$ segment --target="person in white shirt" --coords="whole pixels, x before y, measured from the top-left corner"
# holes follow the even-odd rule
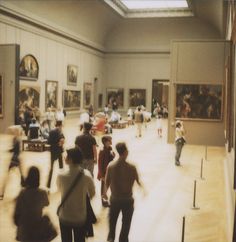
[[[62,108],[60,106],[60,109],[59,107],[55,113],[55,120],[58,121],[62,121],[62,124],[65,118],[64,113]]]
[[[85,123],[89,123],[90,121],[90,117],[88,112],[86,111],[85,111],[81,113],[80,116],[79,121],[80,131],[82,131],[84,124]]]
[[[156,123],[157,125],[157,129],[158,137],[162,138],[162,117],[163,116],[159,115],[158,114]]]
[[[89,171],[87,170],[83,170],[80,165],[82,164],[83,156],[81,150],[78,148],[74,148],[67,150],[66,162],[69,166],[69,171],[63,173],[58,175],[57,181],[57,185],[61,195],[62,200],[68,191],[74,183],[73,188],[65,201],[58,211],[59,220],[61,233],[61,242],[72,242],[72,232],[75,241],[85,242],[86,229],[87,209],[86,200],[87,194],[91,199],[95,194],[95,187],[94,182]],[[74,182],[77,178],[76,183]]]

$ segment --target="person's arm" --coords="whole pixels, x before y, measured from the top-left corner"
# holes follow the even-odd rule
[[[95,193],[95,187],[93,179],[91,176],[88,176],[88,194],[90,198],[90,199],[94,197]]]
[[[105,189],[103,197],[106,199],[108,199],[107,194],[107,192],[111,184],[111,180],[110,173],[109,164],[106,171],[105,180]]]
[[[95,163],[97,163],[97,150],[96,145],[93,145],[93,154]]]

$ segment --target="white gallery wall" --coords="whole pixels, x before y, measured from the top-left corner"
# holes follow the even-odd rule
[[[45,110],[45,84],[46,80],[58,81],[58,106],[62,106],[62,93],[63,89],[72,90],[81,90],[81,107],[83,107],[83,82],[89,82],[93,83],[96,77],[98,80],[98,92],[101,92],[103,77],[103,56],[101,53],[84,48],[77,44],[73,44],[68,41],[65,44],[63,39],[56,36],[47,36],[47,33],[36,33],[12,26],[0,22],[0,44],[4,44],[15,43],[20,45],[20,59],[22,59],[25,55],[30,54],[34,56],[37,60],[39,65],[39,76],[37,81],[20,80],[20,85],[30,86],[35,87],[35,86],[40,87],[40,109],[43,113]],[[74,65],[78,66],[78,75],[77,86],[67,86],[67,65]],[[92,103],[94,102],[93,98],[95,98],[92,94]]]

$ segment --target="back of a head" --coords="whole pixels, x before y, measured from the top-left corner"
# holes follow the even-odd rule
[[[84,129],[84,131],[90,131],[92,127],[92,124],[88,122],[85,122],[83,127]]]
[[[58,127],[62,127],[62,121],[61,120],[57,120],[55,126]]]
[[[29,169],[28,175],[25,181],[26,185],[26,187],[31,188],[37,188],[39,187],[40,177],[39,169],[37,167],[33,166]]]
[[[80,148],[76,147],[77,148],[72,148],[67,150],[67,154],[68,158],[72,161],[73,164],[82,164],[83,157]]]
[[[111,140],[113,138],[111,136],[105,135],[107,136],[103,136],[101,140],[103,144],[104,146],[106,142]]]
[[[141,111],[141,107],[138,107],[138,111]]]
[[[120,142],[116,144],[116,149],[119,155],[125,154],[124,153],[126,150],[127,152],[127,147],[125,142]]]

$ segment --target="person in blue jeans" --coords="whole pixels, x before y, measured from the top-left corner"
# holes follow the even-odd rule
[[[139,178],[137,170],[135,165],[131,164],[126,161],[128,154],[128,150],[126,144],[122,142],[123,143],[117,143],[116,147],[119,157],[117,161],[110,162],[108,166],[105,179],[106,189],[110,188],[111,192],[110,202],[109,219],[109,231],[107,241],[111,242],[115,242],[115,233],[117,220],[120,212],[122,213],[122,226],[119,238],[119,242],[127,242],[129,241],[128,237],[130,229],[133,214],[134,210],[134,202],[133,193],[132,191],[135,180],[139,186],[142,187]],[[107,197],[106,192],[105,195]]]

